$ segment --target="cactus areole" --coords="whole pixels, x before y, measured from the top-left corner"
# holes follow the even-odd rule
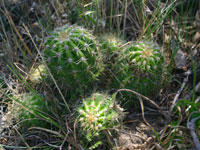
[[[65,26],[55,29],[51,35],[51,36],[46,39],[45,44],[44,56],[48,67],[56,80],[60,83],[65,83],[73,88],[79,85],[86,85],[90,82],[94,80],[98,77],[100,70],[99,63],[98,52],[95,39],[90,32],[83,28],[75,25],[71,26],[66,24]]]

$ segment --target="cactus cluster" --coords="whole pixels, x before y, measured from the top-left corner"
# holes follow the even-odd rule
[[[91,82],[98,78],[100,74],[107,74],[102,78],[110,78],[111,82],[111,87],[116,89],[123,88],[133,89],[144,95],[149,96],[155,91],[157,85],[161,80],[163,64],[163,56],[160,50],[160,48],[151,42],[144,41],[135,43],[125,47],[122,40],[111,34],[100,37],[97,43],[94,36],[87,30],[75,25],[65,25],[65,26],[55,29],[50,37],[46,38],[45,45],[44,56],[46,63],[52,74],[58,83],[66,83],[66,85],[71,88],[79,91],[84,87],[88,87]],[[106,94],[94,93],[93,95],[87,98],[83,99],[81,104],[76,109],[76,118],[78,121],[79,127],[78,132],[89,142],[93,142],[98,136],[98,140],[103,141],[101,138],[105,138],[104,131],[114,128],[120,124],[120,120],[124,117],[123,109],[118,105],[116,103],[113,98]],[[36,96],[26,96],[26,103],[32,107],[38,107],[35,109],[43,109],[43,102]],[[21,111],[20,116],[26,118],[32,118],[31,114]],[[98,142],[95,144],[89,144],[91,149],[98,146]],[[115,76],[109,74],[108,70],[112,71]],[[101,72],[105,66],[104,73]],[[101,54],[105,57],[101,58]],[[75,94],[72,90],[71,93]]]
[[[95,38],[90,32],[83,28],[75,25],[71,26],[66,24],[65,26],[55,29],[52,35],[46,39],[45,44],[44,56],[48,66],[51,72],[56,80],[61,83],[65,83],[71,88],[76,88],[80,86],[85,86],[92,81],[96,80],[101,70],[101,65],[98,50],[96,43]]]
[[[153,43],[151,42],[141,41],[143,42],[137,42],[133,44],[131,44],[124,52],[124,54],[121,58],[117,65],[118,67],[118,71],[116,74],[117,78],[118,76],[118,81],[120,81],[120,87],[126,88],[133,89],[144,95],[149,96],[151,96],[152,93],[156,92],[156,88],[154,87],[158,87],[159,82],[161,82],[162,73],[163,65],[163,56],[161,51],[159,47]]]
[[[98,136],[101,131],[112,128],[118,125],[119,125],[119,121],[122,119],[123,115],[123,109],[118,106],[120,105],[114,104],[114,99],[106,94],[94,93],[91,97],[84,99],[82,103],[78,108],[78,120],[80,124],[81,131],[82,131],[87,134],[85,134],[88,140],[92,140],[90,138],[97,136]]]

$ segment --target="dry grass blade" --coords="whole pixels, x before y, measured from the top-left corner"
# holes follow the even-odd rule
[[[12,26],[17,34],[19,38],[23,44],[25,48],[29,54],[31,56],[32,56],[32,52],[31,51],[22,37],[17,28],[15,25],[15,22],[14,24],[13,20],[11,16],[5,7],[4,8],[4,9],[6,13],[6,15],[7,15],[10,22]]]
[[[169,122],[171,120],[170,115],[169,117],[168,113],[163,111],[162,108],[159,107],[154,101],[147,97],[143,95],[142,95],[139,93],[133,90],[127,89],[120,89],[116,91],[114,95],[114,99],[116,102],[116,96],[119,92],[124,91],[130,92],[138,96],[139,97],[140,97],[146,100],[155,106],[160,112],[161,114],[162,112],[162,114]]]
[[[154,101],[147,97],[143,95],[142,95],[139,93],[133,90],[127,89],[119,89],[119,91],[118,89],[114,95],[115,102],[116,100],[116,96],[119,92],[124,91],[130,92],[138,96],[143,98],[144,99],[148,101],[152,104],[158,109],[161,110],[161,109]]]
[[[78,150],[82,150],[82,149],[79,144],[76,143],[75,140],[67,135],[65,136],[59,133],[59,132],[44,128],[38,127],[32,127],[28,129],[31,130],[41,130],[49,133],[52,134],[56,135],[61,138],[65,140],[63,141],[64,143],[66,139],[66,141],[67,141],[72,145],[78,149]],[[64,144],[62,142],[61,146]],[[60,146],[59,147],[60,149]]]
[[[144,105],[142,100],[141,97],[138,97],[140,102],[142,112],[142,116],[145,123],[154,131],[156,130],[146,121],[146,120],[144,116]]]
[[[26,150],[31,150],[30,146],[28,144],[24,138],[20,133],[18,130],[19,129],[14,128],[15,130],[22,140],[27,147],[28,149]]]
[[[56,135],[61,138],[63,138],[65,137],[61,134],[59,132],[48,129],[40,127],[30,127],[29,130],[35,130],[33,129],[40,130],[53,134]]]
[[[44,59],[41,53],[33,39],[27,27],[23,24],[23,25],[25,29],[32,41],[38,53],[42,59],[42,60],[50,75],[58,90],[60,95],[61,95],[62,98],[69,112],[71,112],[71,111],[64,97],[64,96],[61,91],[56,81],[51,73],[51,72],[48,67],[44,60]]]
[[[170,109],[170,113],[172,113],[174,108],[176,105],[178,101],[178,98],[186,85],[186,84],[188,81],[189,76],[188,76],[185,78],[184,79],[183,83],[181,87],[178,91],[175,97],[174,98],[173,102]]]

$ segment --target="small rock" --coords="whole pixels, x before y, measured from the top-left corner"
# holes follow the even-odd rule
[[[196,33],[193,38],[193,42],[195,43],[199,43],[200,41],[200,32],[196,32]]]
[[[178,50],[175,57],[175,64],[177,69],[182,69],[186,67],[187,63],[186,59],[186,55],[183,51],[179,50]]]

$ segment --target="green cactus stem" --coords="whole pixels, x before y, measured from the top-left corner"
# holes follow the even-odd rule
[[[115,65],[118,61],[118,58],[121,54],[123,51],[125,41],[121,38],[112,33],[108,33],[99,36],[99,40],[100,50],[103,55],[104,69],[103,73],[102,71],[101,82],[102,80],[101,84],[104,84],[103,87],[109,87],[113,80],[112,71],[113,73],[115,69]]]
[[[163,62],[164,64],[162,52],[158,46],[151,42],[141,41],[131,45],[125,50],[124,54],[121,58],[117,65],[119,71],[115,74],[120,82],[120,86],[118,82],[118,84],[120,88],[127,88],[135,90],[140,93],[145,95],[146,96],[150,96],[157,93],[159,89],[159,86],[161,82],[163,69]]]
[[[139,42],[131,46],[127,49],[127,58],[129,63],[130,61],[130,64],[134,65],[135,68],[139,70],[151,73],[151,74],[160,73],[162,72],[163,62],[163,57],[159,47],[154,44],[155,43],[147,42]]]
[[[81,131],[82,132],[83,132],[89,142],[90,141],[96,137],[100,137],[102,133],[103,130],[110,129],[115,127],[119,125],[121,118],[122,120],[123,114],[123,109],[118,106],[120,105],[114,104],[113,98],[105,94],[96,93],[91,96],[91,97],[84,99],[82,104],[78,107],[78,121],[80,125]]]
[[[48,112],[47,108],[47,104],[48,105],[43,96],[40,95],[32,92],[31,93],[27,93],[16,96],[15,95],[15,99],[17,99],[20,101],[13,107],[12,107],[11,111],[12,113],[15,117],[15,119],[21,122],[21,127],[22,125],[25,126],[27,128],[34,126],[44,127],[48,124],[47,123],[41,120],[39,116],[40,113],[46,113]]]
[[[69,87],[73,89],[74,88],[78,89],[78,87],[82,86],[87,86],[91,82],[97,79],[101,70],[101,63],[96,43],[95,38],[90,32],[83,28],[75,25],[72,26],[68,25],[64,26],[56,29],[49,38],[45,41],[45,48],[44,53],[45,59],[50,70],[56,80],[60,83],[65,83]]]

